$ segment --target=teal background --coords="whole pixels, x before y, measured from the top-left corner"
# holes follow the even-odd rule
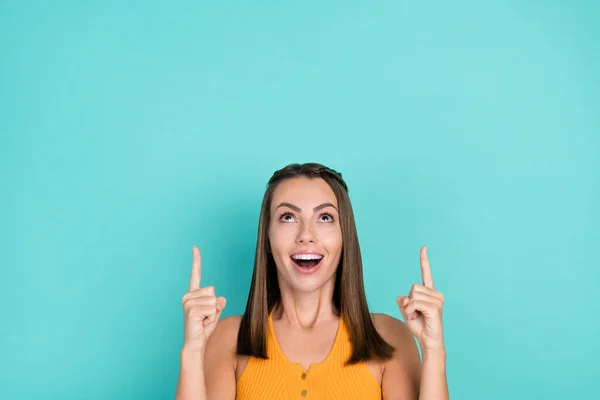
[[[446,298],[444,315],[450,393],[452,399],[560,399],[597,397],[600,353],[600,245],[600,3],[593,1],[359,1],[318,2],[126,1],[0,1],[0,399],[173,399],[182,337],[181,298],[187,289],[193,243],[203,250],[203,285],[212,285],[229,300],[225,315],[242,313],[249,288],[260,203],[268,179],[275,170],[291,162],[318,161],[342,172],[350,188],[364,260],[367,297],[372,310],[401,318],[394,299],[420,280],[419,247],[427,243],[436,287]]]

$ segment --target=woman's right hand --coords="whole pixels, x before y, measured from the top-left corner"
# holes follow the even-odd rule
[[[203,354],[207,340],[215,329],[221,314],[226,304],[226,299],[223,297],[216,298],[215,288],[211,286],[201,288],[201,255],[199,249],[193,245],[193,261],[190,282],[189,292],[184,295],[182,299],[182,303],[184,312],[184,342],[182,350],[187,352]]]

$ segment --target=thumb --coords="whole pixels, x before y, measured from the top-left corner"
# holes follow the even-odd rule
[[[217,303],[216,307],[217,307],[216,319],[218,319],[220,316],[225,307],[227,302],[225,297],[218,297],[217,299]]]
[[[405,320],[407,319],[406,312],[405,313],[406,305],[407,307],[409,301],[408,297],[404,296],[400,296],[397,298],[397,302],[401,313]]]
[[[223,297],[218,297],[216,300],[216,312],[215,314],[211,314],[210,317],[206,318],[204,321],[204,326],[212,325],[219,320],[221,314],[226,304],[226,299]]]

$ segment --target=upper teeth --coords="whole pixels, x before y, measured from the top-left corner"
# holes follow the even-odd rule
[[[322,255],[314,254],[297,254],[292,256],[293,259],[310,260],[314,260],[323,258],[323,256]]]

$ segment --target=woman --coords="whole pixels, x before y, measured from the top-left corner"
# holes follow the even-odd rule
[[[252,281],[244,315],[219,319],[227,300],[217,296],[214,287],[201,287],[201,260],[199,251],[195,246],[189,291],[182,298],[185,321],[180,373],[176,399],[228,400],[269,399],[448,399],[448,393],[445,369],[446,359],[442,327],[443,295],[435,290],[425,246],[421,250],[422,285],[413,285],[408,296],[399,296],[397,302],[405,323],[386,314],[369,314],[364,290],[361,257],[355,224],[347,187],[340,173],[319,164],[290,164],[275,173],[269,182],[262,204]],[[423,359],[421,363],[413,334],[420,343]]]

